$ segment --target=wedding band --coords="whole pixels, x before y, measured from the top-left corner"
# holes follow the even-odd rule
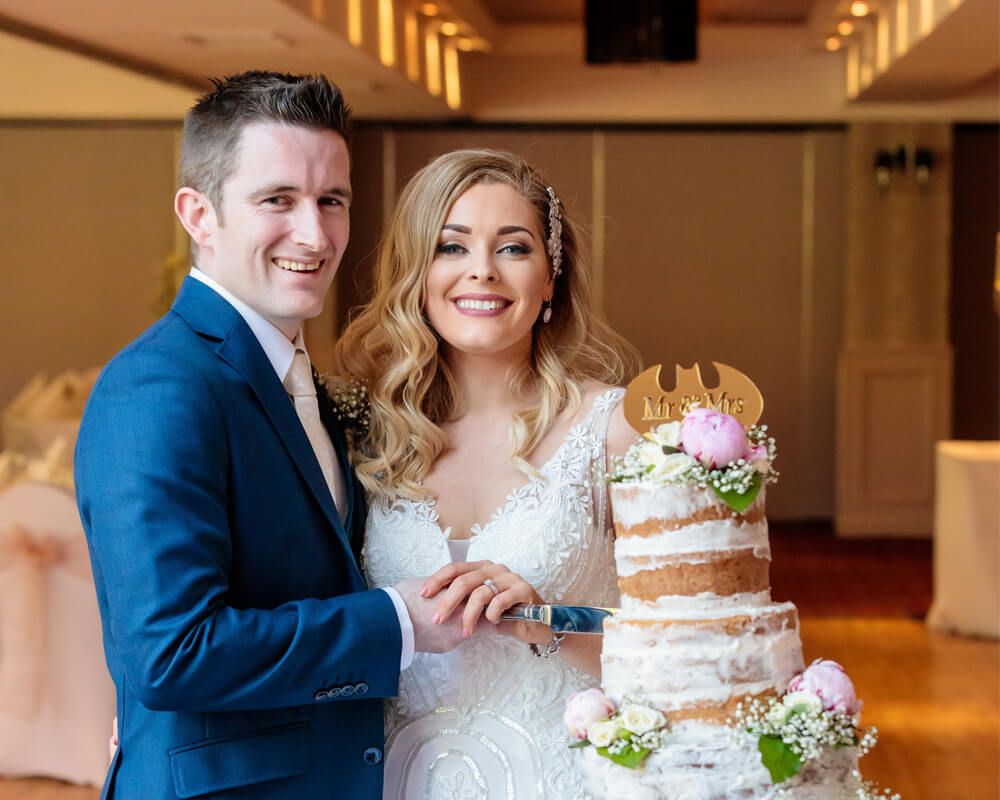
[[[494,596],[499,595],[500,591],[494,582],[490,579],[483,580],[483,585],[489,588],[492,592]]]

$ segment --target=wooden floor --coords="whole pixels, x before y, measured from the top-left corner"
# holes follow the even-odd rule
[[[830,523],[775,523],[770,524],[772,594],[776,600],[793,600],[803,617],[818,616],[852,617],[857,616],[924,618],[932,601],[932,543],[930,539],[869,538],[863,539],[844,539],[835,537]]]
[[[996,800],[1000,795],[1000,716],[998,690],[1000,686],[1000,645],[995,643],[929,633],[921,622],[903,618],[857,618],[809,617],[802,620],[802,634],[807,660],[822,656],[843,662],[848,668],[865,703],[863,718],[865,725],[876,725],[880,731],[879,745],[861,761],[865,776],[900,792],[905,800]],[[96,800],[99,791],[37,779],[17,781],[0,781],[0,800]]]

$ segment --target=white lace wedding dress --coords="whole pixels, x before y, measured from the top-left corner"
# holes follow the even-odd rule
[[[566,697],[573,691],[598,684],[597,680],[565,664],[559,657],[537,658],[523,642],[510,637],[477,634],[448,655],[417,654],[412,665],[401,674],[399,697],[387,704],[386,727],[385,800],[581,800],[586,797],[561,718]],[[599,396],[583,421],[572,428],[564,442],[540,471],[545,479],[533,478],[514,491],[486,524],[473,526],[466,561],[486,559],[503,564],[529,581],[548,602],[612,606],[618,601],[612,539],[606,528],[606,489],[598,476],[603,473],[607,424],[612,409],[622,400],[623,389],[610,389]],[[429,575],[451,561],[448,532],[440,529],[433,501],[397,500],[373,504],[369,511],[365,550],[365,567],[372,586],[388,586],[408,577]]]

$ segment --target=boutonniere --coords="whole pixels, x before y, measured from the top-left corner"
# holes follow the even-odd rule
[[[319,376],[319,384],[325,391],[332,414],[352,440],[362,437],[368,432],[371,417],[370,404],[366,386],[361,382],[328,376]]]

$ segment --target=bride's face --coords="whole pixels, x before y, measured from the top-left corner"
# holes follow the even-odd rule
[[[456,200],[449,212],[439,236],[436,252],[427,276],[425,309],[428,319],[447,347],[457,351],[485,355],[509,354],[512,359],[526,358],[530,352],[532,329],[541,312],[543,302],[551,298],[553,286],[544,236],[532,207],[516,190],[504,184],[476,184]]]

